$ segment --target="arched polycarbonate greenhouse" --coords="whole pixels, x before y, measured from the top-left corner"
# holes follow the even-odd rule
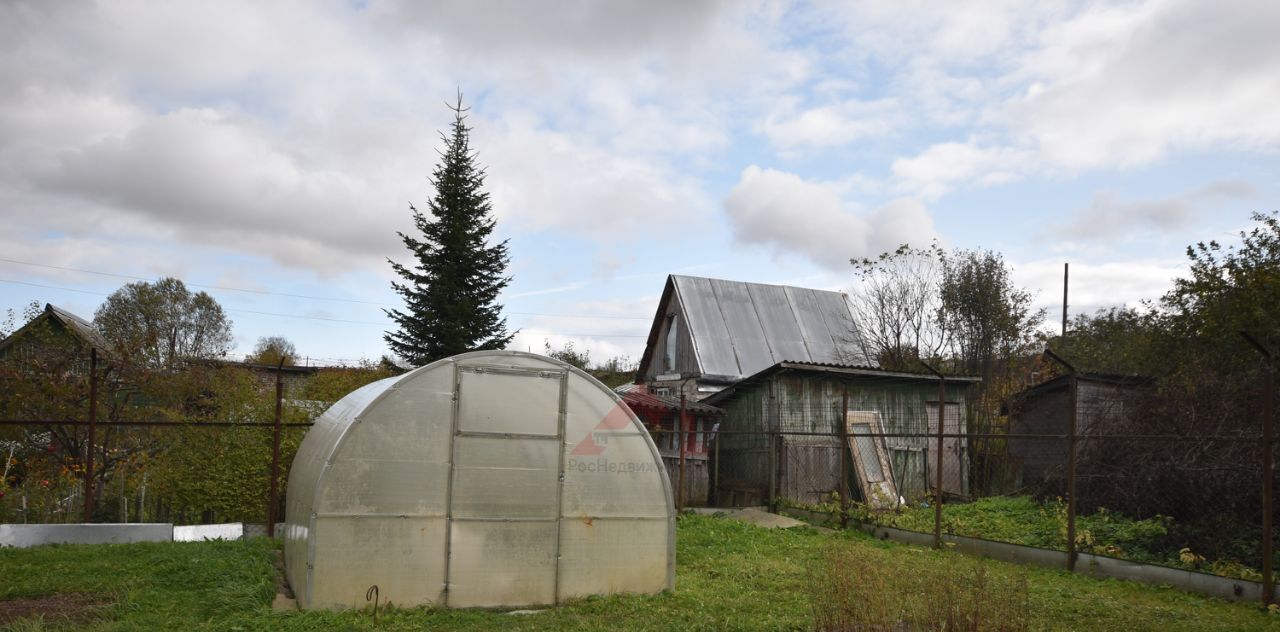
[[[295,458],[288,483],[285,556],[288,577],[301,608],[364,607],[368,588],[377,585],[382,600],[404,606],[431,604],[453,607],[550,605],[574,597],[622,592],[651,593],[671,588],[674,580],[674,513],[671,488],[657,450],[641,423],[613,392],[582,371],[555,360],[531,354],[495,351],[463,354],[361,388],[334,404],[310,429]]]

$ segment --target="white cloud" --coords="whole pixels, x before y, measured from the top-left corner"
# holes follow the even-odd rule
[[[382,257],[400,249],[394,231],[408,227],[407,201],[424,208],[431,191],[426,182],[448,114],[442,103],[459,86],[467,91],[478,149],[504,230],[554,230],[592,236],[604,251],[675,219],[696,224],[714,207],[698,180],[681,172],[684,161],[704,161],[729,144],[727,112],[805,73],[804,55],[775,49],[756,33],[768,30],[779,16],[739,4],[655,7],[648,3],[547,7],[513,3],[503,11],[476,12],[470,5],[375,2],[365,11],[347,5],[224,3],[155,7],[147,3],[123,2],[72,10],[44,3],[0,6],[0,187],[0,199],[24,199],[23,207],[4,209],[33,233],[60,232],[185,242],[262,255],[287,265],[329,275],[353,267],[384,267]]]
[[[663,162],[639,156],[617,154],[570,135],[539,129],[519,119],[508,119],[491,131],[485,131],[478,139],[481,161],[488,165],[490,189],[498,217],[525,230],[560,229],[594,237],[603,245],[655,233],[675,221],[698,223],[712,206],[696,181],[671,171]]]
[[[1124,306],[1139,307],[1142,301],[1155,301],[1171,288],[1174,279],[1186,274],[1187,268],[1185,261],[1174,259],[1134,259],[1101,263],[1069,261],[1069,310],[1071,314],[1087,313],[1091,314],[1099,309]],[[1049,322],[1059,322],[1061,311],[1063,259],[1039,259],[1013,265],[1013,279],[1018,285],[1034,291],[1036,306],[1047,308]]]
[[[1274,81],[1275,60],[1280,57],[1280,40],[1274,36],[1280,24],[1280,5],[1267,1],[1214,3],[1179,1],[1096,8],[1044,30],[1036,49],[1026,57],[1014,77],[1037,84],[1037,89],[1010,103],[1008,118],[1013,137],[1038,148],[1046,163],[1073,169],[1149,163],[1175,151],[1196,151],[1220,147],[1249,150],[1273,148],[1280,139],[1280,112],[1273,106],[1280,98],[1280,84]]]
[[[1065,236],[1072,239],[1099,241],[1116,241],[1144,231],[1173,233],[1191,226],[1202,216],[1206,209],[1227,198],[1250,198],[1257,192],[1249,182],[1240,180],[1224,180],[1181,194],[1154,200],[1127,201],[1110,192],[1097,192],[1089,206],[1075,211],[1069,222],[1056,228]]]
[[[1280,59],[1280,5],[1263,1],[1208,3],[1186,0],[1152,0],[1135,3],[1070,6],[955,6],[949,10],[932,10],[918,20],[904,19],[913,6],[862,6],[846,19],[851,41],[869,47],[868,57],[897,69],[889,94],[913,108],[911,121],[963,126],[964,139],[942,138],[914,155],[901,156],[891,168],[902,189],[935,198],[958,187],[1005,182],[1030,175],[1070,176],[1085,170],[1130,168],[1193,152],[1236,151],[1273,154],[1280,139],[1280,84],[1274,81],[1274,59]]]
[[[865,101],[853,99],[831,104],[822,105],[797,111],[793,108],[770,115],[759,127],[774,145],[784,150],[800,147],[820,147],[845,145],[864,138],[889,134],[904,122],[899,103],[892,99]]]
[[[770,246],[775,252],[801,255],[828,269],[846,270],[850,258],[866,257],[892,250],[903,243],[924,244],[937,237],[931,219],[921,201],[909,198],[898,199],[867,213],[855,213],[843,202],[837,186],[807,181],[794,174],[752,166],[744,170],[738,183],[725,199],[724,206],[731,224],[735,241],[739,243]]]
[[[951,142],[935,144],[917,156],[897,159],[891,165],[892,173],[898,178],[900,187],[906,191],[914,192],[927,199],[936,199],[962,183],[975,182],[981,185],[999,184],[1016,178],[1021,162],[1026,156],[1024,152],[1009,148],[991,147],[979,147],[973,140],[965,143]]]

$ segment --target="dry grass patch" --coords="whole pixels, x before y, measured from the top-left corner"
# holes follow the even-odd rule
[[[815,629],[827,631],[895,632],[905,630],[1023,632],[1032,628],[1027,573],[995,574],[983,562],[956,554],[914,550],[917,555],[935,557],[930,563],[904,564],[902,550],[888,551],[866,546],[854,547],[834,543],[824,552],[822,572],[814,574],[811,588]]]

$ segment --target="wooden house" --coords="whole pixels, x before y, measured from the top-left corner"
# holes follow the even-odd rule
[[[42,312],[9,336],[0,341],[0,359],[8,357],[24,357],[55,360],[57,364],[65,364],[79,373],[88,374],[90,349],[96,349],[101,363],[110,358],[110,345],[90,322],[68,311],[47,303]]]
[[[863,365],[873,364],[857,343],[855,326],[846,296],[839,292],[677,275],[668,276],[651,327],[645,351],[638,367],[637,380],[649,386],[655,394],[701,399],[783,361]]]
[[[683,506],[706,506],[710,498],[710,456],[713,433],[725,412],[713,406],[686,398],[683,404],[678,397],[655,394],[643,385],[627,384],[614,389],[644,424],[657,446],[674,489],[678,490],[683,478],[683,493],[677,495]],[[682,448],[684,459],[684,473],[680,472]]]
[[[762,504],[770,499],[785,498],[804,503],[820,502],[838,488],[842,450],[863,470],[853,489],[868,493],[867,479],[878,476],[886,482],[895,482],[892,501],[920,496],[933,486],[929,483],[932,443],[921,437],[876,437],[880,434],[920,434],[935,429],[938,417],[938,379],[931,375],[880,370],[858,342],[857,329],[846,295],[823,290],[672,275],[666,280],[636,377],[654,393],[677,398],[681,394],[725,410],[717,462],[712,469],[719,504]],[[944,441],[944,492],[967,496],[968,457],[965,442],[954,438]],[[947,378],[946,429],[958,433],[963,428],[967,391],[977,378]],[[842,446],[840,419],[847,390],[849,405],[845,427],[871,433]]]

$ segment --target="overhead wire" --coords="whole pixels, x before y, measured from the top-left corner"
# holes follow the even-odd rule
[[[232,313],[242,313],[274,317],[385,327],[391,323],[385,322],[365,321],[306,315],[269,312],[239,308],[224,307],[223,309]],[[109,293],[7,279],[0,278],[0,283],[6,283],[39,288],[80,293],[101,296],[109,296]],[[616,334],[594,333],[578,333],[547,331],[548,335],[589,338],[646,338],[648,334]],[[589,315],[567,315],[539,314],[515,312],[507,312],[514,315],[556,316],[580,318],[597,318]],[[277,295],[298,298],[302,296],[276,293]],[[601,316],[598,318],[634,318],[632,317],[624,317]],[[1,258],[0,261],[10,261]],[[638,320],[649,320],[636,318]]]
[[[297,294],[258,289],[193,283],[183,283],[192,287],[292,298],[349,303],[387,307],[397,307],[397,304],[340,297]],[[50,269],[149,282],[148,278],[131,275],[38,263],[0,257],[0,262]],[[509,311],[508,314],[540,317],[559,318],[636,320],[647,321],[652,319],[645,317],[614,315],[566,314],[539,312],[527,312]],[[101,293],[9,280],[0,280],[4,282],[95,294]],[[343,322],[358,322],[356,321],[339,321]]]

